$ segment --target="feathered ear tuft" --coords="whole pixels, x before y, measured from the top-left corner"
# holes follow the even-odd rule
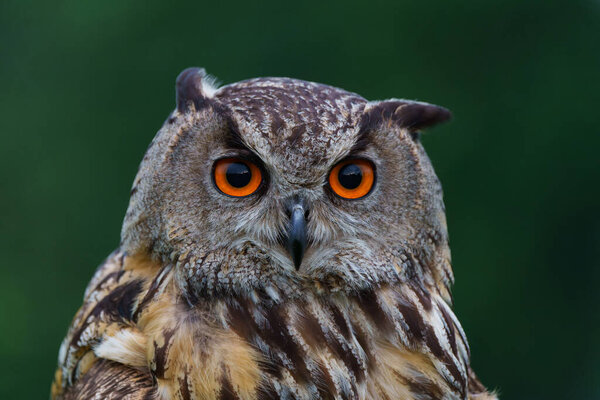
[[[214,83],[215,79],[205,73],[207,72],[202,68],[193,67],[186,69],[180,73],[176,80],[176,97],[177,109],[182,113],[187,111],[193,103],[196,112],[208,104],[208,100],[212,97],[216,89]]]
[[[412,132],[427,128],[446,121],[450,119],[452,115],[450,111],[443,107],[421,102],[405,100],[397,100],[393,99],[374,103],[366,109],[362,121],[361,128],[367,130],[371,130],[383,124],[393,124],[401,128],[407,129]]]

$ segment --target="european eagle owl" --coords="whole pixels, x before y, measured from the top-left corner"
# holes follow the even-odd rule
[[[395,99],[371,103],[358,95],[331,86],[287,78],[257,78],[217,88],[201,68],[183,70],[176,81],[176,107],[150,145],[134,181],[118,247],[97,270],[85,292],[84,299],[60,348],[58,367],[52,387],[52,399],[440,399],[493,399],[470,369],[467,339],[451,308],[450,286],[453,280],[441,185],[419,140],[419,131],[451,117],[447,109],[426,103]]]

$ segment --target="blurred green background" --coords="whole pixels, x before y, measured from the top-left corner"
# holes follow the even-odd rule
[[[174,79],[187,66],[202,66],[225,83],[257,76],[288,76],[327,83],[360,93],[370,99],[403,97],[442,104],[454,111],[455,120],[428,133],[423,140],[444,185],[456,278],[455,307],[470,340],[473,366],[486,386],[498,389],[503,399],[600,399],[600,155],[600,1],[536,1],[352,1],[289,3],[275,0],[266,2],[56,1],[3,0],[0,4],[0,261],[0,399],[32,399],[47,398],[61,340],[96,266],[117,246],[130,186],[146,147],[174,105]]]

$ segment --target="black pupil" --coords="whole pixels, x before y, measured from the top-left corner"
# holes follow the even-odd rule
[[[250,183],[251,177],[251,172],[249,168],[246,164],[238,162],[232,162],[228,167],[226,173],[226,178],[230,185],[237,188],[241,188],[246,186]]]
[[[340,183],[344,188],[349,189],[353,189],[357,188],[360,184],[362,180],[362,170],[358,165],[354,164],[348,164],[340,169],[338,175],[338,179]]]

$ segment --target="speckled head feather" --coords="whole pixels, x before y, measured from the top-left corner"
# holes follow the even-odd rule
[[[336,157],[336,150],[345,148],[353,142],[360,116],[367,102],[360,96],[330,86],[286,78],[259,78],[223,87],[217,91],[215,98],[230,111],[230,117],[239,130],[245,132],[244,139],[251,149],[261,149],[283,168],[282,176],[301,185],[310,186],[315,185],[313,171],[304,167],[308,165],[327,165],[326,160]]]
[[[368,101],[358,95],[331,86],[287,78],[258,78],[217,88],[204,70],[194,68],[183,71],[177,79],[177,106],[151,144],[136,176],[123,226],[120,248],[98,269],[86,292],[84,303],[62,345],[53,393],[55,399],[99,397],[113,399],[126,394],[142,399],[492,399],[470,369],[467,339],[451,309],[450,285],[453,279],[441,187],[418,137],[419,130],[447,120],[451,115],[444,107],[404,100]],[[235,163],[237,170],[257,178],[255,188],[241,196],[227,194],[218,182],[221,162]],[[348,197],[335,185],[344,165],[347,192],[369,184],[360,196]]]
[[[156,137],[140,168],[123,230],[123,247],[133,253],[151,246],[156,257],[174,254],[203,253],[207,241],[212,252],[220,245],[225,253],[234,245],[249,246],[279,274],[289,269],[289,257],[279,243],[286,226],[285,207],[293,199],[301,198],[313,218],[308,219],[308,239],[311,243],[303,270],[334,275],[351,283],[348,288],[365,286],[374,281],[389,279],[394,269],[380,268],[368,274],[368,279],[352,277],[360,271],[329,265],[329,257],[359,258],[376,243],[388,252],[401,240],[413,241],[416,227],[439,239],[429,253],[444,252],[446,232],[439,184],[424,152],[412,133],[417,129],[449,118],[447,110],[430,104],[396,100],[370,103],[358,95],[325,85],[286,78],[258,78],[214,89],[207,89],[204,70],[191,69],[183,72],[178,79],[177,109]],[[211,181],[210,171],[215,161],[229,155],[251,157],[266,170],[261,196],[233,200],[218,193]],[[371,157],[378,171],[377,189],[361,202],[339,201],[327,187],[327,175],[335,164],[347,157]],[[452,279],[449,269],[438,277],[446,284]],[[179,210],[165,218],[167,210]]]

